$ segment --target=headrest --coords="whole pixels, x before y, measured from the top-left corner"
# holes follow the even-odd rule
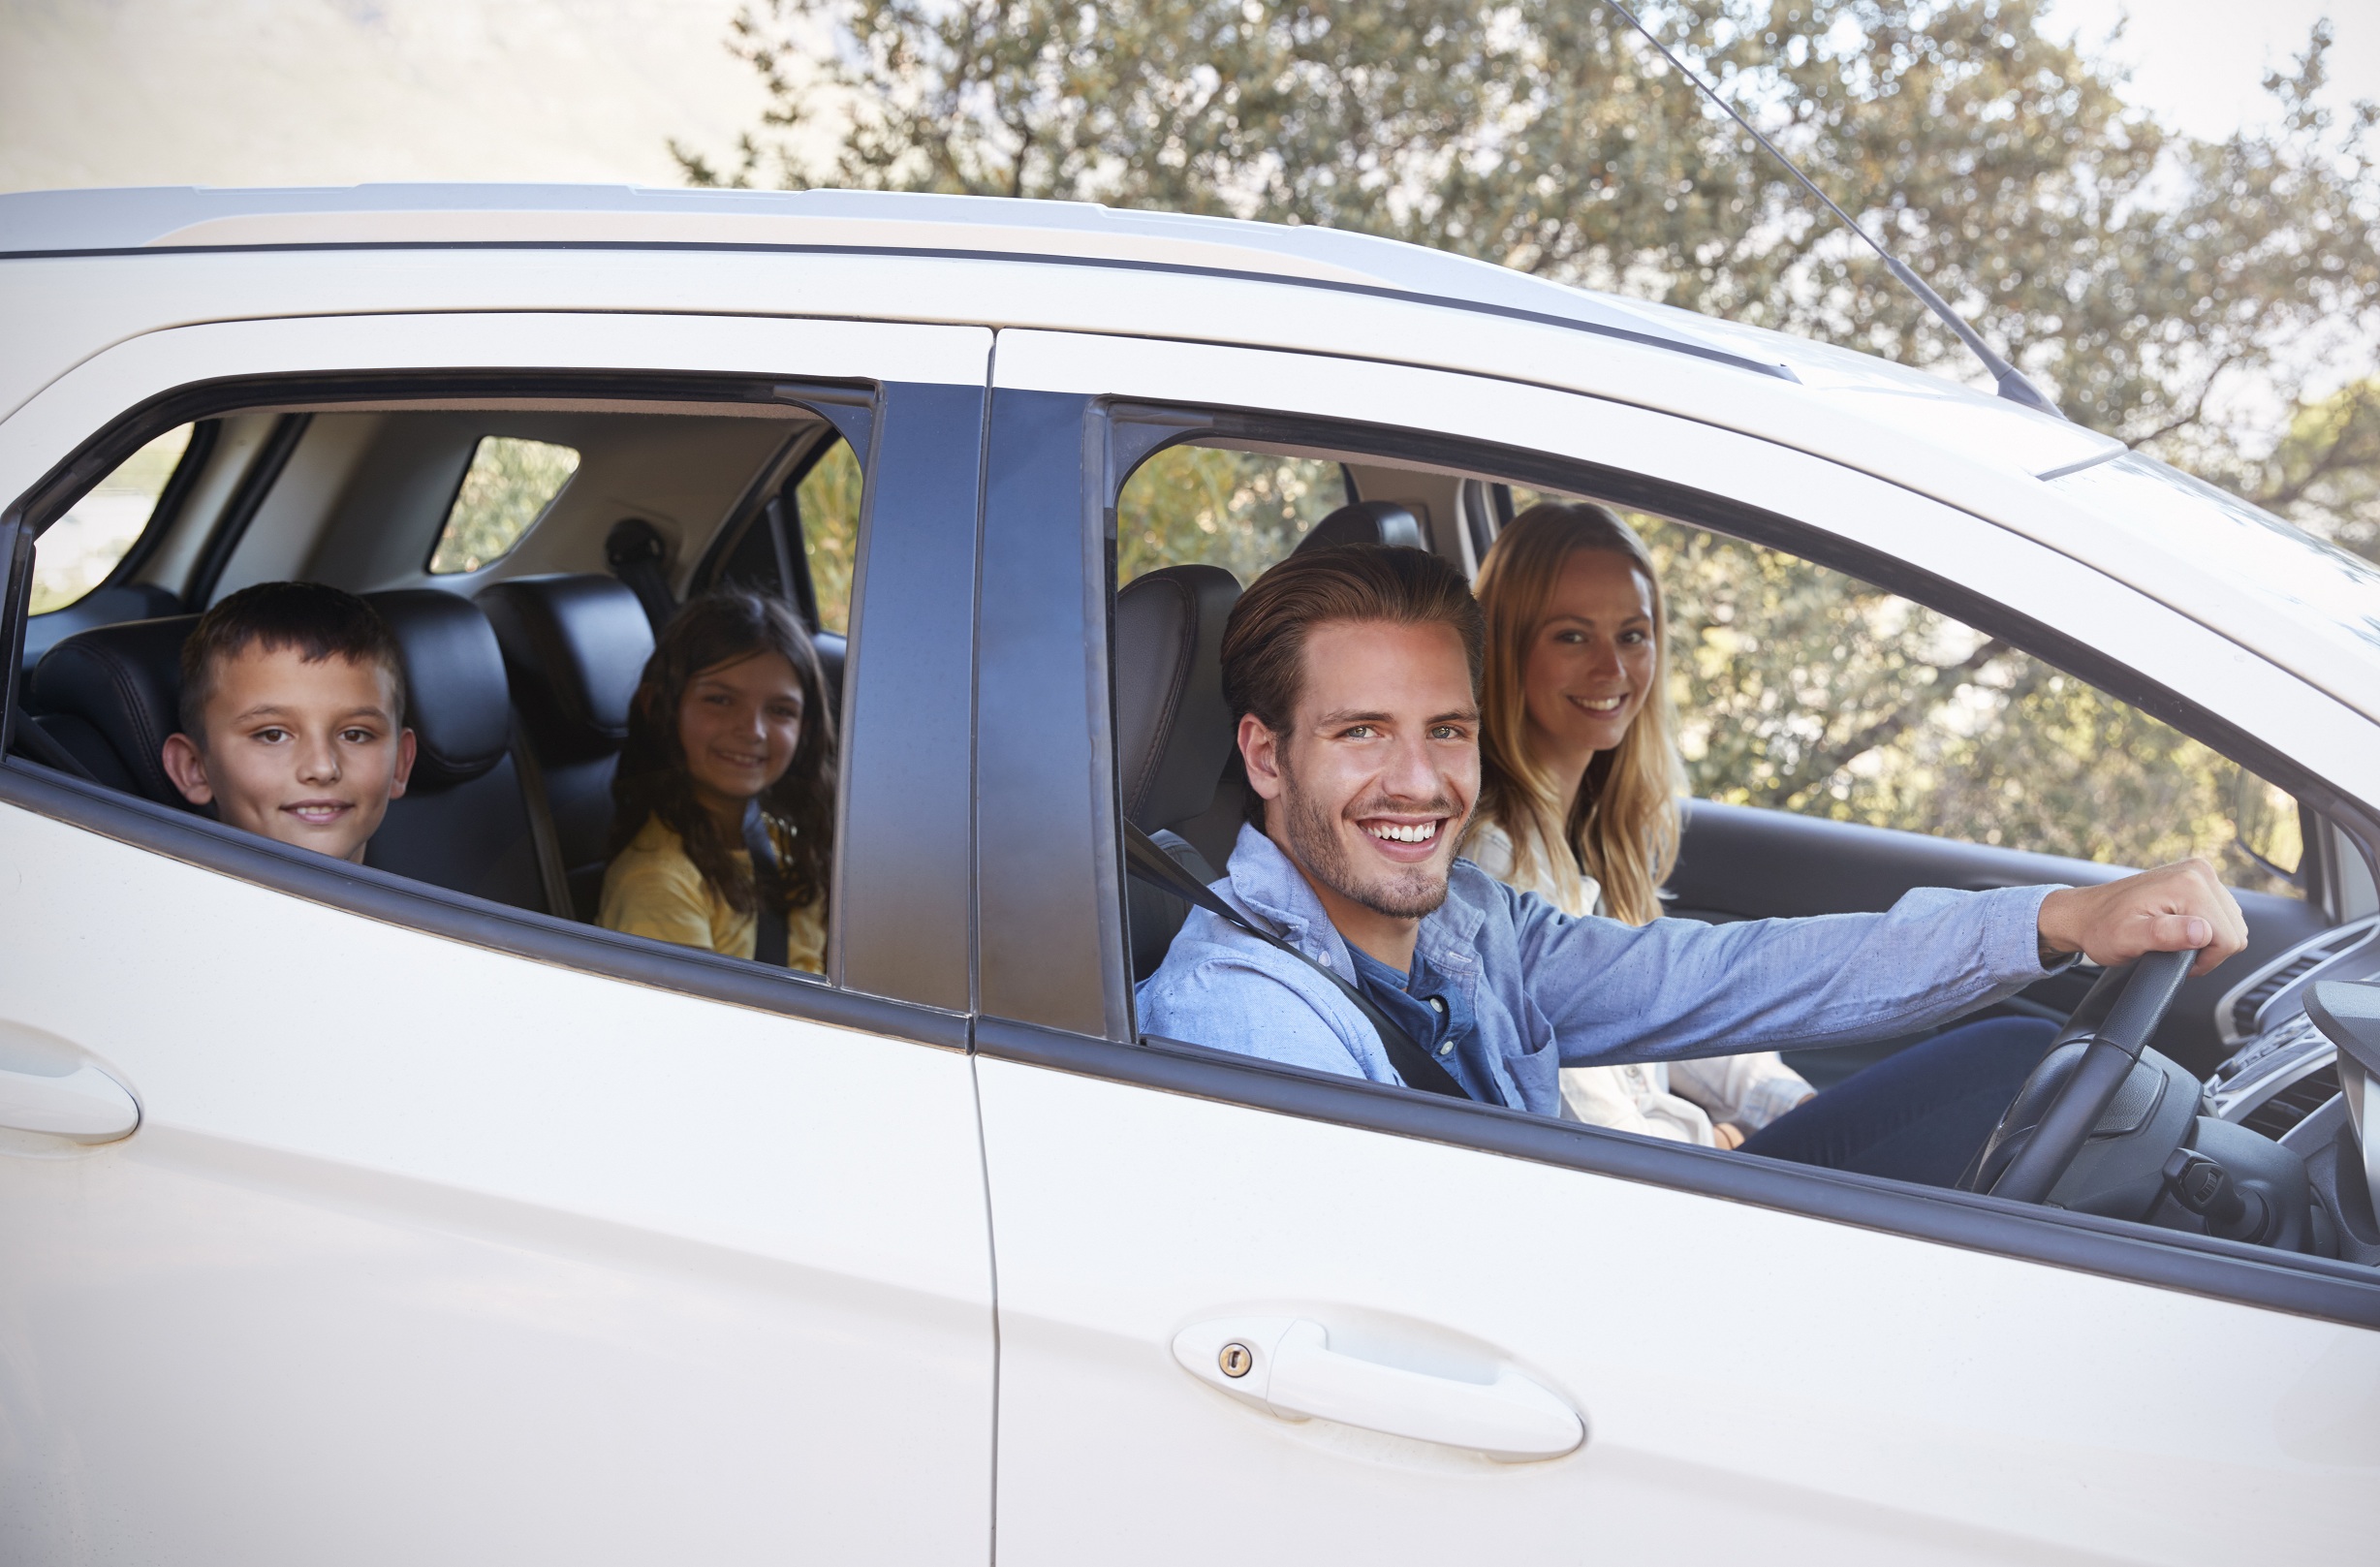
[[[480,592],[476,601],[490,621],[526,720],[543,755],[554,762],[584,760],[618,750],[626,740],[631,701],[656,643],[650,624],[635,592],[615,579],[590,574],[529,577],[500,581]]]
[[[1232,574],[1212,566],[1183,564],[1143,575],[1118,592],[1115,607],[1115,680],[1118,759],[1126,818],[1144,831],[1154,831],[1196,816],[1209,805],[1235,742],[1235,727],[1220,683],[1220,649],[1225,621],[1240,591]]]
[[[1360,501],[1343,506],[1325,517],[1298,544],[1292,553],[1352,544],[1370,544],[1420,548],[1426,547],[1419,519],[1409,508],[1390,501]]]
[[[162,768],[163,741],[180,728],[178,710],[180,650],[199,616],[180,615],[90,628],[68,637],[52,647],[36,668],[28,695],[35,711],[77,715],[100,732],[144,798],[190,809]]]
[[[486,617],[471,601],[438,589],[398,589],[364,596],[387,620],[396,641],[407,688],[407,724],[416,732],[418,751],[411,788],[435,790],[466,783],[488,772],[504,757],[509,745],[509,695],[502,656]]]

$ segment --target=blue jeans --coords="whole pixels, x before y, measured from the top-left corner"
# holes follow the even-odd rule
[[[1957,1025],[1863,1070],[1748,1137],[1741,1151],[1770,1158],[1952,1188],[2047,1050],[2057,1030],[2049,1020],[2000,1017]]]

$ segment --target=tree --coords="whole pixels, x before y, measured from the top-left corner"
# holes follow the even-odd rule
[[[1096,8],[1043,0],[755,0],[734,41],[768,80],[772,107],[728,165],[677,149],[696,183],[859,186],[1064,198],[1357,229],[1831,341],[1981,381],[1952,336],[1637,36],[1592,0],[1522,0],[1492,7],[1406,0],[1341,8],[1266,0],[1121,0]],[[2173,135],[2124,100],[2121,81],[2042,29],[2040,0],[1672,0],[1649,17],[1667,42],[2081,421],[2380,556],[2380,393],[2365,386],[2299,407],[2279,431],[2243,421],[2241,389],[2291,385],[2302,367],[2368,335],[2380,314],[2380,180],[2368,142],[2380,109],[2333,116],[2317,104],[2331,36],[2319,26],[2294,70],[2270,78],[2278,121],[2215,142]],[[1772,629],[1760,640],[1764,701],[1788,702],[1755,726],[1739,767],[1833,769],[1822,794],[1912,750],[1927,720],[2011,677],[2012,657],[1874,642],[1874,663],[1804,656],[1880,607],[1831,574],[1804,583],[1806,646]],[[1995,830],[1904,781],[1850,791],[1867,816],[1976,836]],[[1749,605],[1770,590],[1752,555],[1722,551],[1705,561],[1704,603]],[[1812,709],[1861,711],[1889,688],[1920,711],[1801,745]],[[818,168],[798,153],[816,97],[841,93],[851,111]],[[2011,695],[2007,708],[2078,745],[2091,730]]]

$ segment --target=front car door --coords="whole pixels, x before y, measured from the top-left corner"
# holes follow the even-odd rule
[[[2363,1547],[2380,1361],[2380,1290],[2360,1270],[1833,1173],[1775,1166],[1144,1041],[1131,1033],[1102,620],[1116,489],[1137,455],[1173,435],[1220,432],[1248,447],[1434,465],[1791,536],[1802,550],[2036,627],[2058,627],[2364,799],[2380,795],[2380,739],[2368,722],[2111,579],[1922,495],[1788,449],[1626,405],[1515,383],[1301,355],[1006,331],[999,346],[986,498],[979,712],[979,1080],[1001,1282],[999,1542],[1008,1561],[1615,1560],[2340,1559]],[[1329,1420],[1290,1421],[1226,1392],[1234,1341],[1272,1343],[1284,1321],[1405,1390],[1414,1408],[1520,1380],[1583,1418],[1583,1443],[1526,1462]]]
[[[328,383],[414,408],[528,387],[602,402],[639,379],[749,399],[785,381],[834,382],[871,464],[846,694],[842,835],[829,984],[621,936],[268,844],[13,758],[0,768],[0,1069],[26,1076],[102,1072],[138,1100],[139,1129],[99,1145],[16,1134],[0,1156],[0,1556],[12,1560],[324,1561],[983,1560],[988,1557],[994,1353],[990,1262],[967,1040],[967,621],[987,331],[687,316],[477,314],[238,322],[143,333],[86,360],[0,423],[0,491],[14,497],[10,638],[22,636],[23,580],[60,465],[134,411],[199,394],[298,406]]]

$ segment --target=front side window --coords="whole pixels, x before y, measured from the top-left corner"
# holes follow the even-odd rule
[[[429,571],[438,575],[475,572],[508,555],[560,493],[580,465],[580,453],[571,447],[539,441],[490,435],[479,442],[431,557]]]
[[[147,443],[102,481],[40,538],[31,591],[30,613],[41,614],[65,608],[78,601],[105,580],[143,533],[169,482],[189,446],[194,427],[185,423]]]

